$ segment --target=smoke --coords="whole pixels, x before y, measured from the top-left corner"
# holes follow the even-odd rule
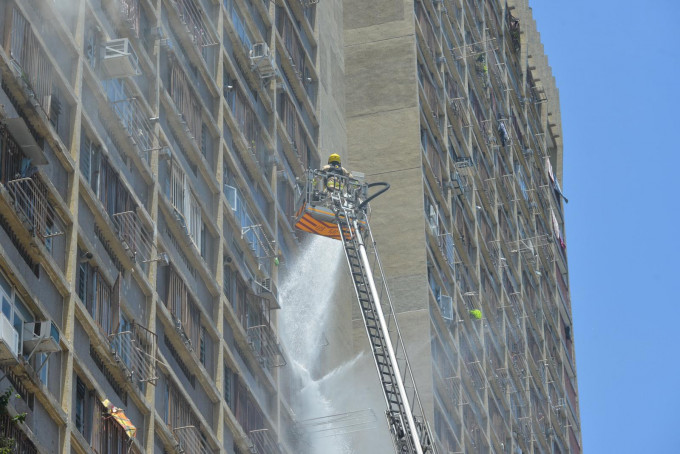
[[[78,13],[79,6],[80,0],[54,0],[54,6],[57,10],[62,15],[64,19],[67,24],[74,24]]]

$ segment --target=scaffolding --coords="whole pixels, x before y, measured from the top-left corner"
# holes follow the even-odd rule
[[[448,49],[456,60],[464,59],[473,56],[477,56],[485,54],[488,51],[494,51],[498,49],[495,45],[496,38],[487,38],[476,42],[470,43]]]
[[[460,376],[454,377],[449,377],[445,379],[447,386],[447,395],[452,408],[455,409],[463,404],[462,382]]]
[[[469,108],[465,97],[457,97],[448,99],[452,111],[455,117],[459,119],[461,127],[469,127]]]
[[[539,258],[542,258],[545,263],[546,267],[555,261],[555,256],[553,248],[554,242],[551,236],[547,234],[542,234],[526,238],[521,238],[510,243],[511,253],[517,253],[530,265],[534,271],[538,271],[539,265]]]
[[[462,263],[455,248],[453,237],[451,233],[446,232],[440,236],[440,248],[444,256],[445,261],[447,262],[452,271],[455,271],[455,265]]]
[[[487,248],[491,257],[491,259],[494,265],[499,268],[505,268],[508,266],[508,262],[504,255],[503,248],[500,240],[492,240],[487,243]]]
[[[482,189],[486,196],[492,209],[495,209],[497,200],[496,199],[497,185],[495,177],[485,179],[482,183]]]
[[[474,387],[478,390],[483,390],[488,388],[488,383],[483,364],[480,360],[477,360],[466,363],[466,368],[471,381]]]

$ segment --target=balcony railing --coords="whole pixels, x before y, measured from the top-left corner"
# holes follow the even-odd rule
[[[154,136],[153,129],[146,115],[144,115],[144,109],[134,97],[110,102],[114,111],[121,121],[128,134],[141,153],[147,153],[153,149],[154,145]]]
[[[185,426],[174,428],[172,431],[177,443],[177,453],[194,454],[209,454],[209,452],[202,441],[199,429],[194,426]]]
[[[0,415],[0,437],[8,439],[14,440],[14,448],[7,451],[8,452],[19,454],[38,454],[39,452],[35,445],[26,434],[22,431],[17,422],[13,421],[13,418],[8,414]],[[4,450],[0,450],[0,451],[5,452]]]
[[[134,381],[145,382],[149,382],[155,385],[158,377],[156,371],[157,335],[138,324],[133,324],[130,330],[120,332],[110,336],[111,347],[116,358],[126,369],[129,378]]]
[[[249,345],[262,365],[267,368],[280,367],[286,365],[286,361],[275,336],[274,332],[269,324],[263,324],[250,327],[247,330],[247,336]]]
[[[10,56],[13,69],[17,71],[20,78],[34,94],[37,101],[45,113],[49,115],[52,101],[53,69],[30,24],[15,6],[12,10],[12,19],[10,32]]]
[[[282,452],[275,438],[275,434],[268,429],[262,429],[250,430],[249,436],[253,444],[254,452],[256,454],[281,454]]]
[[[124,248],[133,259],[145,262],[151,259],[153,235],[147,231],[142,224],[139,217],[135,211],[125,211],[125,212],[117,213],[112,216],[116,232]]]
[[[26,225],[31,234],[39,238],[43,243],[48,244],[50,238],[63,234],[63,226],[53,206],[48,200],[47,195],[48,191],[46,186],[40,180],[32,178],[18,178],[7,183],[8,190],[14,202],[15,211]]]
[[[196,4],[195,0],[174,0],[181,21],[186,25],[194,43],[200,48],[218,43],[212,36],[201,12],[203,8]]]

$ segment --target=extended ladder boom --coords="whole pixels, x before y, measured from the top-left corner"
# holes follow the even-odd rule
[[[390,298],[369,224],[364,211],[338,200],[341,204],[336,208],[338,229],[344,233],[341,237],[357,297],[387,406],[386,415],[397,453],[422,454],[435,452],[429,428],[424,415]],[[375,261],[378,265],[379,277],[388,303],[390,319],[388,323],[383,312],[378,289],[374,277],[363,236],[362,229],[367,234]],[[390,334],[391,325],[394,342]],[[412,407],[412,403],[417,407],[417,411]]]
[[[371,348],[387,407],[386,416],[396,451],[405,454],[437,454],[433,440],[416,387],[394,311],[383,271],[367,217],[367,203],[389,188],[386,183],[374,183],[369,186],[358,179],[336,173],[309,170],[294,225],[300,230],[342,241]],[[369,197],[368,187],[381,185],[385,188]],[[387,315],[382,311],[381,296],[386,301]],[[377,267],[377,275],[372,271],[370,256]]]

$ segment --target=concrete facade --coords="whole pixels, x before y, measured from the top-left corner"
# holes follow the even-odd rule
[[[289,400],[296,382],[278,339],[278,287],[306,238],[293,230],[297,179],[337,151],[347,168],[365,173],[369,182],[387,181],[392,189],[372,203],[371,224],[426,413],[439,452],[582,452],[562,200],[556,189],[562,180],[562,144],[558,92],[526,0],[491,1],[301,0],[0,0],[0,391],[12,387],[21,397],[9,400],[9,415],[26,413],[25,424],[0,415],[0,436],[14,437],[22,453],[305,453]],[[322,375],[369,347],[347,272],[340,275],[323,354],[311,374]],[[383,396],[367,355],[352,384],[358,396]],[[382,424],[376,432],[364,431],[354,439],[355,452],[378,452],[387,433]],[[120,409],[137,431],[129,431]],[[371,403],[381,425],[379,404]],[[468,311],[481,310],[480,321]]]
[[[349,156],[352,166],[365,171],[369,181],[388,181],[392,189],[373,203],[371,221],[422,400],[440,452],[581,452],[581,443],[562,206],[564,202],[556,189],[562,180],[562,145],[558,92],[527,1],[366,1],[344,0],[346,103]],[[366,349],[361,317],[354,311],[355,349]],[[472,310],[481,311],[481,319],[474,318]]]
[[[9,414],[26,413],[25,424],[13,423],[3,415],[1,435],[11,435],[24,453],[301,452],[292,430],[294,418],[280,389],[286,357],[277,335],[279,265],[289,262],[301,243],[292,228],[296,181],[308,167],[319,167],[319,146],[345,154],[342,2],[231,0],[1,0],[0,5],[0,125],[0,283],[2,287],[2,344],[0,388],[13,387],[21,397],[10,400]],[[338,305],[337,326],[327,336],[333,347],[323,367],[334,367],[351,353],[351,305]],[[33,322],[45,322],[45,339],[37,342]],[[126,430],[127,420],[137,431]]]

